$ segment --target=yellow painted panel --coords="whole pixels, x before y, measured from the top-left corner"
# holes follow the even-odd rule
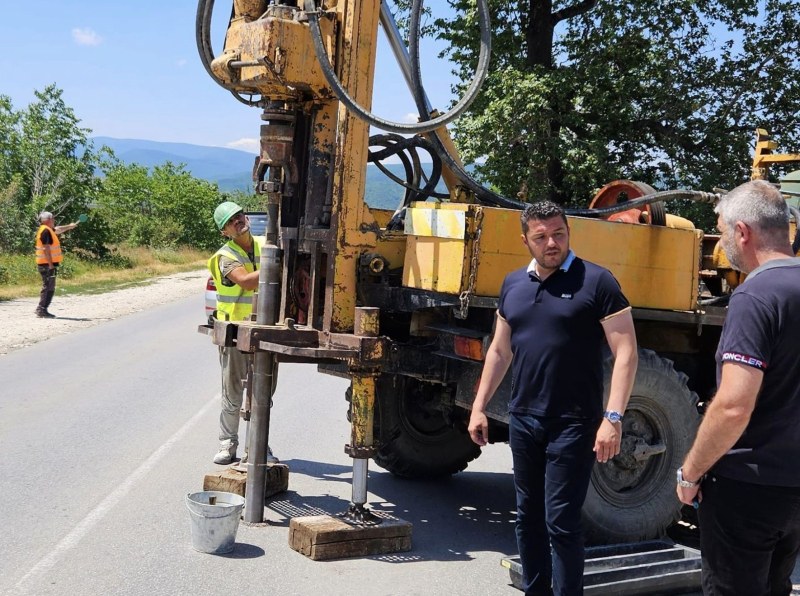
[[[578,256],[608,268],[617,278],[630,302],[636,307],[671,310],[690,310],[696,307],[699,281],[702,231],[622,223],[583,218],[569,218],[571,230],[571,246]],[[474,294],[482,296],[497,296],[504,277],[508,272],[527,264],[531,258],[521,239],[519,211],[484,207]],[[403,283],[407,286],[457,294],[466,288],[469,273],[464,271],[472,250],[471,242],[431,237],[408,236]],[[474,206],[457,205],[471,220]]]
[[[464,239],[466,235],[466,211],[462,209],[415,208],[407,210],[405,220],[405,233],[409,235],[456,239]]]
[[[403,273],[403,286],[455,294],[460,293],[464,274],[464,241],[458,240],[433,238],[429,237],[408,236]]]
[[[577,254],[610,269],[618,280],[632,305],[645,308],[683,310],[692,310],[696,305],[699,281],[701,231],[677,229],[657,226],[635,225],[578,218],[570,218],[571,234],[571,245]]]

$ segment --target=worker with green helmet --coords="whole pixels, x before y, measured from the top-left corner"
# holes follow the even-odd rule
[[[216,208],[213,216],[215,224],[227,241],[208,261],[207,266],[216,285],[217,299],[215,317],[220,320],[237,321],[249,319],[253,309],[253,294],[258,284],[259,273],[258,268],[263,237],[251,236],[249,221],[242,208],[234,202],[225,201]],[[214,463],[226,465],[232,462],[237,453],[240,410],[243,402],[244,382],[248,371],[252,366],[252,354],[239,351],[236,347],[219,347],[222,376],[219,450],[213,459]],[[278,463],[277,459],[268,447],[267,463]]]

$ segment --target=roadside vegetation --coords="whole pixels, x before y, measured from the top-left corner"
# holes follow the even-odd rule
[[[209,253],[186,247],[177,249],[153,249],[141,247],[112,248],[112,257],[102,261],[82,258],[76,255],[68,255],[60,267],[56,294],[60,296],[68,295],[101,293],[148,282],[151,278],[204,268]],[[3,254],[0,270],[0,302],[11,299],[38,296],[41,286],[41,280],[31,255],[7,255]]]
[[[0,300],[37,295],[42,283],[34,262],[34,235],[39,225],[38,214],[44,210],[53,212],[57,225],[75,222],[84,214],[87,219],[75,229],[60,236],[65,256],[59,268],[58,293],[100,292],[171,273],[202,268],[209,254],[220,245],[220,237],[212,218],[214,208],[224,200],[235,200],[248,209],[256,205],[255,196],[240,192],[224,193],[213,183],[193,177],[182,164],[165,163],[152,168],[121,162],[108,147],[95,148],[89,138],[90,130],[80,126],[80,120],[62,99],[63,92],[53,84],[35,93],[37,99],[25,108],[15,109],[8,97],[0,95]]]

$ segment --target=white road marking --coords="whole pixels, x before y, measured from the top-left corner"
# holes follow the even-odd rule
[[[199,411],[132,473],[112,492],[90,512],[55,546],[53,550],[32,567],[14,586],[13,591],[23,593],[26,585],[31,583],[37,576],[52,568],[63,555],[73,548],[128,494],[135,484],[141,480],[158,465],[170,449],[186,435],[208,411],[213,406],[219,406],[221,396],[217,395]]]

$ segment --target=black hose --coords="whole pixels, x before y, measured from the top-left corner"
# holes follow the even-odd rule
[[[567,215],[583,217],[600,217],[617,213],[644,206],[659,201],[663,201],[681,199],[685,199],[713,204],[719,200],[719,195],[712,193],[700,191],[680,190],[672,190],[653,193],[632,200],[626,201],[610,206],[601,208],[581,209],[564,209]]]
[[[792,245],[792,250],[793,256],[797,254],[798,250],[800,250],[800,212],[797,208],[792,206],[788,206],[789,210],[794,218],[796,226],[795,236]]]
[[[411,196],[407,192],[401,207],[415,200],[420,200],[426,197],[431,197],[444,199],[449,198],[449,194],[439,193],[435,191],[441,177],[442,168],[440,159],[428,141],[421,137],[404,137],[393,134],[374,135],[369,139],[370,146],[382,146],[387,148],[379,151],[370,151],[368,160],[378,167],[389,178],[413,193]],[[411,153],[414,164],[414,174],[409,176],[409,170],[406,166],[406,182],[395,175],[384,166],[381,161],[394,155],[398,156],[405,165],[407,158],[405,152]],[[420,178],[425,177],[420,161],[416,153],[416,148],[421,148],[428,152],[432,159],[431,172],[424,187],[420,188],[419,183]]]
[[[215,0],[198,0],[195,29],[197,49],[201,59],[202,64],[209,75],[215,82],[228,91],[240,102],[250,107],[256,107],[260,105],[260,101],[247,100],[239,93],[231,89],[221,80],[217,77],[211,68],[211,63],[215,58],[211,42],[210,35],[211,26],[210,25]]]
[[[515,209],[524,209],[527,203],[504,197],[478,183],[451,155],[440,139],[436,130],[429,132],[427,137],[434,147],[441,160],[445,163],[464,187],[474,193],[479,202],[500,207]],[[430,116],[427,112],[427,107],[421,75],[421,67],[419,55],[419,43],[420,33],[419,18],[422,11],[422,5],[415,0],[412,10],[409,31],[409,58],[412,66],[411,71],[414,97],[421,121],[429,121]],[[483,38],[485,31],[481,28],[481,44],[490,43],[490,38],[487,43]],[[488,31],[489,39],[492,34]]]
[[[380,129],[396,133],[413,134],[429,132],[447,124],[456,118],[469,107],[476,97],[488,72],[491,50],[491,35],[487,0],[477,0],[481,32],[481,48],[475,76],[467,91],[460,101],[448,112],[436,118],[413,124],[405,124],[386,120],[378,117],[363,108],[347,93],[336,75],[325,50],[319,22],[319,14],[313,0],[305,0],[304,7],[308,17],[316,55],[325,77],[340,102],[361,119]],[[414,0],[412,11],[421,10],[422,5],[421,0]]]

